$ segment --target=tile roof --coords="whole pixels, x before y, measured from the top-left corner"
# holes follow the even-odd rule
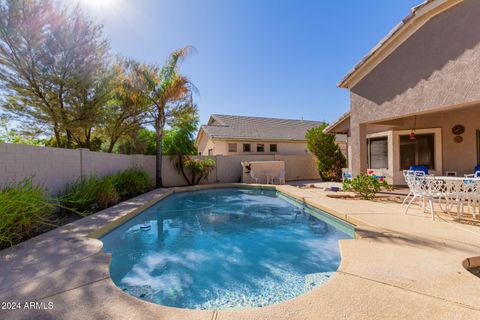
[[[343,114],[336,120],[325,128],[324,131],[326,133],[335,133],[334,130],[336,127],[337,126],[347,120],[350,116],[350,112],[348,111]]]
[[[269,140],[280,140],[305,141],[305,134],[308,129],[321,125],[324,122],[318,121],[298,120],[256,117],[213,114],[210,119],[208,125],[202,125],[201,128],[212,138],[238,139]]]

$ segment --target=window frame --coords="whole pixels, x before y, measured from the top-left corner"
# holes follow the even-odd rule
[[[228,143],[228,147],[227,145],[228,151],[230,153],[236,153],[238,149],[237,143]],[[231,146],[234,146],[234,150],[231,149]]]
[[[249,143],[243,143],[243,145],[242,149],[244,153],[250,153],[251,151],[251,144]],[[246,150],[246,148],[248,145],[248,150]]]
[[[385,136],[380,136],[368,137],[367,140],[367,159],[368,167],[371,169],[389,169],[389,152],[388,148],[389,138],[386,134]],[[371,154],[371,143],[372,139],[373,141],[384,140],[386,143],[386,166],[382,168],[374,168],[372,167]]]
[[[256,152],[259,153],[264,153],[265,151],[265,144],[256,144]],[[261,150],[258,149],[262,148],[261,149]]]
[[[434,132],[425,132],[416,134],[416,139],[411,141],[418,141],[418,137],[425,136],[431,136],[433,140],[432,141],[432,148],[431,152],[432,158],[431,164],[427,165],[430,171],[436,171],[438,165],[436,155],[437,150],[436,149],[436,144],[437,134]],[[409,134],[399,134],[398,138],[399,148],[398,158],[400,170],[407,170],[410,168],[403,167],[402,162],[402,137],[407,137],[409,140]],[[420,165],[426,165],[424,164],[418,163],[419,154],[418,153],[419,147],[417,143],[415,146],[415,163],[411,165]]]
[[[273,153],[277,153],[278,151],[278,144],[274,143],[276,144],[269,144],[269,151]],[[272,146],[275,146],[275,150],[272,150]]]

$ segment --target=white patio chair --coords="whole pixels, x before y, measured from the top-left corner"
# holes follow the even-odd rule
[[[256,184],[258,184],[260,179],[259,177],[255,176],[255,172],[252,170],[250,170],[250,175],[251,179],[255,181]]]
[[[279,184],[285,184],[285,173],[286,173],[285,169],[281,169],[278,176],[273,178],[273,181],[278,180]]]
[[[407,183],[409,185],[411,192],[413,196],[409,202],[403,214],[407,214],[408,210],[413,202],[416,200],[427,200],[429,205],[430,212],[432,216],[432,220],[435,220],[435,212],[433,206],[433,202],[434,198],[438,193],[439,186],[441,181],[433,179],[429,179],[424,175],[409,174],[411,175],[406,175]]]
[[[457,207],[458,212],[457,213],[457,218],[459,218],[463,215],[464,211],[464,207],[467,206],[472,213],[475,220],[477,216],[477,208],[480,204],[480,179],[476,178],[467,179],[463,180],[463,183],[459,198],[459,202],[461,202],[461,212],[459,207]]]
[[[414,184],[415,176],[423,176],[426,174],[422,171],[406,170],[403,170],[403,172],[404,178],[409,188],[409,192],[402,203],[402,207],[404,207],[407,202],[408,199],[413,196],[412,186],[413,182]],[[418,200],[423,200],[423,198],[418,198]]]

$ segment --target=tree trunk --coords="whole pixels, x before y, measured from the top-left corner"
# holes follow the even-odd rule
[[[67,129],[66,132],[66,140],[67,138],[66,147],[67,149],[71,149],[72,147],[72,135],[70,131],[70,130]]]
[[[162,147],[163,127],[161,121],[157,120],[156,123],[156,187],[159,188],[163,187],[162,174],[162,162],[163,158],[162,153]]]
[[[116,139],[113,139],[113,137],[110,141],[108,149],[108,151],[106,152],[111,153],[113,152],[114,145],[116,144]]]
[[[182,174],[187,183],[187,184],[192,185],[194,184],[192,179],[192,181],[191,182],[187,175],[185,171],[184,162],[184,157],[181,155],[177,155],[178,159],[179,167],[180,167],[180,171]]]
[[[86,140],[85,142],[86,148],[90,149],[91,145],[90,146],[91,138],[91,132],[92,128],[91,127],[87,130],[86,128],[85,131],[85,140]]]
[[[59,131],[57,127],[55,125],[54,129],[54,133],[56,142],[56,147],[61,147],[61,139]]]

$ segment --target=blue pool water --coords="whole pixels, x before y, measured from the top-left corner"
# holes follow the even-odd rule
[[[352,238],[353,228],[345,223],[311,208],[302,205],[272,190],[262,190],[227,188],[173,194],[101,238],[104,244],[104,251],[112,253],[110,269],[111,277],[115,284],[126,292],[141,299],[168,306],[196,309],[220,309],[265,306],[295,297],[328,280],[339,266],[340,258],[338,240]]]

